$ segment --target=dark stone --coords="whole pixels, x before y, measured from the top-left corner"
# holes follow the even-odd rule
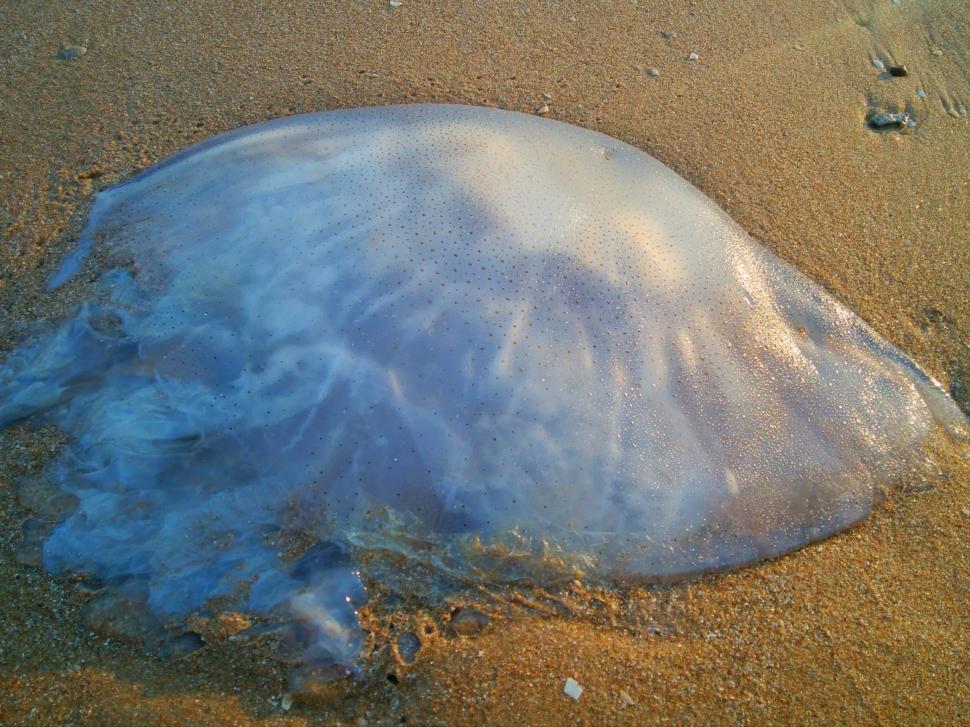
[[[905,65],[894,65],[887,68],[890,74],[895,77],[904,77],[908,75],[908,71]]]
[[[915,120],[909,112],[880,112],[871,115],[868,120],[869,126],[875,129],[894,128],[913,128],[916,124]]]
[[[60,60],[75,60],[82,56],[87,52],[87,48],[83,46],[71,46],[60,49],[56,57]]]

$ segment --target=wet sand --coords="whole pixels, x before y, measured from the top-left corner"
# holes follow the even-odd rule
[[[486,104],[530,113],[548,104],[548,116],[601,131],[645,149],[702,189],[754,236],[840,298],[966,402],[970,376],[970,116],[970,6],[956,0],[789,2],[442,3],[407,0],[398,8],[376,2],[209,3],[207,7],[124,0],[107,4],[7,3],[0,40],[0,347],[15,346],[30,321],[62,312],[84,291],[84,278],[54,296],[43,293],[43,282],[71,245],[92,194],[198,140],[253,122],[298,112],[387,103],[442,102]],[[939,441],[930,451],[940,475],[910,481],[862,526],[777,561],[672,587],[589,593],[577,585],[563,593],[491,592],[473,599],[492,619],[479,637],[452,636],[446,621],[454,603],[408,603],[363,614],[375,653],[362,679],[283,709],[288,669],[256,647],[244,648],[216,623],[198,625],[209,643],[182,661],[148,655],[131,642],[91,632],[80,616],[91,591],[77,579],[49,577],[16,561],[24,512],[13,498],[13,478],[37,470],[57,448],[57,433],[20,426],[0,433],[0,724],[452,724],[763,723],[956,724],[970,720],[970,547],[970,455],[966,446]],[[918,123],[910,133],[866,127],[868,113],[909,109]],[[387,647],[401,631],[417,632],[423,644],[413,664],[405,665]],[[562,693],[567,676],[585,687],[578,702]],[[873,62],[906,64],[908,76],[892,77]],[[87,49],[73,61],[56,58],[69,45]]]

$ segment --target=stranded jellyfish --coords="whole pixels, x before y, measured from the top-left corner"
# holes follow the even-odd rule
[[[417,105],[309,114],[252,126],[206,141],[97,196],[79,246],[52,281],[54,287],[73,275],[94,245],[107,261],[89,297],[70,320],[11,353],[0,369],[0,425],[26,418],[54,423],[70,440],[42,476],[71,502],[43,541],[42,561],[47,570],[89,573],[167,618],[191,613],[213,600],[304,625],[309,658],[351,663],[361,644],[354,610],[364,601],[361,570],[380,553],[438,569],[447,578],[519,579],[575,576],[664,580],[776,556],[864,519],[885,486],[925,458],[921,446],[938,423],[955,435],[966,434],[966,418],[932,379],[818,286],[756,243],[697,189],[653,158],[608,136],[550,120],[486,108]]]

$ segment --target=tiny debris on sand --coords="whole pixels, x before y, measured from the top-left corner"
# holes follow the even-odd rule
[[[76,60],[87,53],[87,47],[78,45],[76,46],[67,46],[59,50],[56,57],[60,60]]]
[[[478,609],[464,607],[453,610],[448,624],[450,628],[456,635],[469,637],[479,635],[489,623],[490,619],[488,615]]]
[[[869,119],[869,124],[874,128],[894,127],[905,128],[912,128],[916,126],[915,119],[907,112],[882,112],[872,115]]]
[[[578,701],[583,693],[583,687],[571,677],[570,677],[565,680],[564,693],[574,700]]]

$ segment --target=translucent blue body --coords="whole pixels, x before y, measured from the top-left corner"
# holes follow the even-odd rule
[[[51,481],[80,498],[78,508],[57,526],[43,549],[47,568],[91,572],[110,582],[136,582],[152,608],[164,614],[187,613],[219,595],[237,599],[241,607],[314,623],[316,654],[349,663],[359,646],[354,610],[364,598],[354,563],[361,550],[388,550],[472,577],[523,577],[541,571],[658,579],[728,567],[783,553],[846,527],[867,515],[880,488],[922,458],[921,445],[936,422],[963,433],[965,418],[934,382],[815,284],[762,248],[694,187],[652,158],[614,139],[566,124],[497,110],[452,106],[407,106],[314,114],[266,123],[204,142],[98,197],[78,250],[53,282],[68,278],[94,242],[126,265],[105,272],[92,301],[59,329],[13,353],[0,368],[0,425],[28,416],[45,416],[71,435],[71,444],[46,470]],[[282,555],[278,543],[289,532],[312,533],[320,544],[296,562]]]

